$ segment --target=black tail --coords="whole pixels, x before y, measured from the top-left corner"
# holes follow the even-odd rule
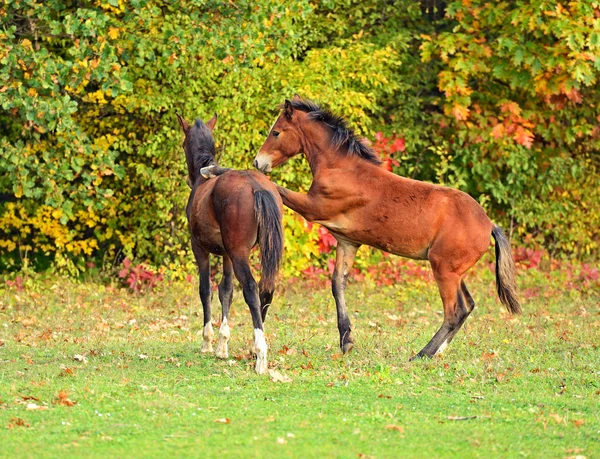
[[[510,244],[501,228],[495,225],[491,233],[495,240],[496,266],[496,272],[497,292],[500,300],[511,314],[517,314],[522,312],[521,307],[517,298],[517,288],[515,280],[515,269]]]
[[[278,273],[283,252],[284,239],[283,239],[282,216],[274,196],[268,190],[259,190],[254,192],[255,209],[258,225],[258,243],[260,247],[261,257],[261,265],[262,273],[260,283],[260,290],[274,291],[275,278]]]

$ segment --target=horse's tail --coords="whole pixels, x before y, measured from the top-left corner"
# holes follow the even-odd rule
[[[517,296],[517,288],[515,280],[515,269],[510,244],[503,231],[500,227],[494,225],[492,232],[495,242],[496,264],[496,274],[497,292],[500,300],[511,314],[517,314],[522,312]]]
[[[258,226],[258,243],[260,247],[262,273],[259,287],[261,291],[273,291],[275,282],[275,278],[279,270],[284,244],[281,211],[272,193],[266,190],[258,190],[254,192],[255,209]]]

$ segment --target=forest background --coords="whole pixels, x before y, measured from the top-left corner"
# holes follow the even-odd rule
[[[320,102],[346,117],[359,133],[370,140],[388,169],[405,176],[458,188],[477,198],[494,221],[508,230],[514,242],[530,258],[541,252],[557,259],[597,260],[599,250],[600,202],[600,90],[600,2],[590,1],[380,1],[170,1],[146,0],[66,1],[2,0],[0,8],[0,272],[15,272],[25,268],[78,274],[120,266],[125,259],[184,274],[193,268],[184,209],[190,189],[185,185],[186,167],[175,112],[190,120],[219,114],[216,136],[220,165],[248,169],[284,99],[297,94]],[[286,252],[284,270],[289,277],[326,269],[334,241],[327,231],[285,211]],[[305,160],[297,159],[271,173],[274,182],[306,192],[312,178]],[[382,258],[381,254],[365,249],[360,252],[359,269]]]

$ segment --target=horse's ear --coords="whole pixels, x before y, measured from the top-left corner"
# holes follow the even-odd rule
[[[206,121],[206,126],[208,127],[210,131],[213,131],[216,125],[217,121],[217,113],[215,112],[213,117],[207,122]]]
[[[176,114],[179,124],[183,131],[187,134],[188,130],[189,132],[190,126],[189,124],[181,115],[177,114]]]
[[[292,102],[286,99],[284,105],[284,112],[285,116],[289,119],[291,119],[293,114],[294,109],[293,108]]]
[[[302,101],[301,97],[297,94],[294,94],[292,101],[292,102],[297,103]]]

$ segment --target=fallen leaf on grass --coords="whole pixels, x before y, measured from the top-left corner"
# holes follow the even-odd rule
[[[66,391],[59,391],[59,392],[56,399],[54,403],[60,405],[62,405],[70,407],[75,405],[76,403],[68,398],[68,392]]]
[[[231,420],[228,418],[222,418],[214,420],[214,422],[219,423],[227,424],[231,423]]]
[[[459,421],[473,419],[475,419],[479,416],[475,416],[475,415],[473,416],[448,416],[447,418],[448,420]]]
[[[148,357],[148,356],[144,354],[141,354],[137,357],[141,360],[147,359]]]
[[[292,379],[285,375],[282,375],[279,371],[270,369],[269,368],[268,372],[272,382],[292,383]]]
[[[40,401],[40,398],[35,396],[22,396],[22,399],[25,401],[29,400]]]
[[[16,427],[30,427],[30,424],[25,421],[21,418],[13,417],[7,426],[8,429],[12,429]]]
[[[584,420],[580,419],[581,420],[573,420],[573,424],[577,427],[579,427],[583,425],[584,424]]]
[[[87,358],[83,355],[78,354],[74,355],[73,359],[76,361],[84,363],[87,363]]]
[[[402,433],[404,432],[404,428],[401,426],[396,425],[392,424],[390,424],[385,426],[385,428],[389,430],[394,430],[399,432]]]
[[[60,377],[72,376],[74,375],[74,371],[72,368],[64,367],[61,370],[61,372],[59,374]]]
[[[284,345],[281,350],[277,351],[281,354],[286,355],[292,355],[297,353],[297,351],[296,350],[292,348],[288,348],[288,346]]]
[[[26,407],[27,410],[48,410],[48,407],[46,406],[41,406],[34,403],[28,403]]]
[[[552,418],[556,421],[557,424],[560,424],[562,421],[562,417],[559,415],[555,413],[550,413],[548,416]]]
[[[389,395],[380,394],[379,393],[378,398],[385,398],[390,399],[393,397]]]

